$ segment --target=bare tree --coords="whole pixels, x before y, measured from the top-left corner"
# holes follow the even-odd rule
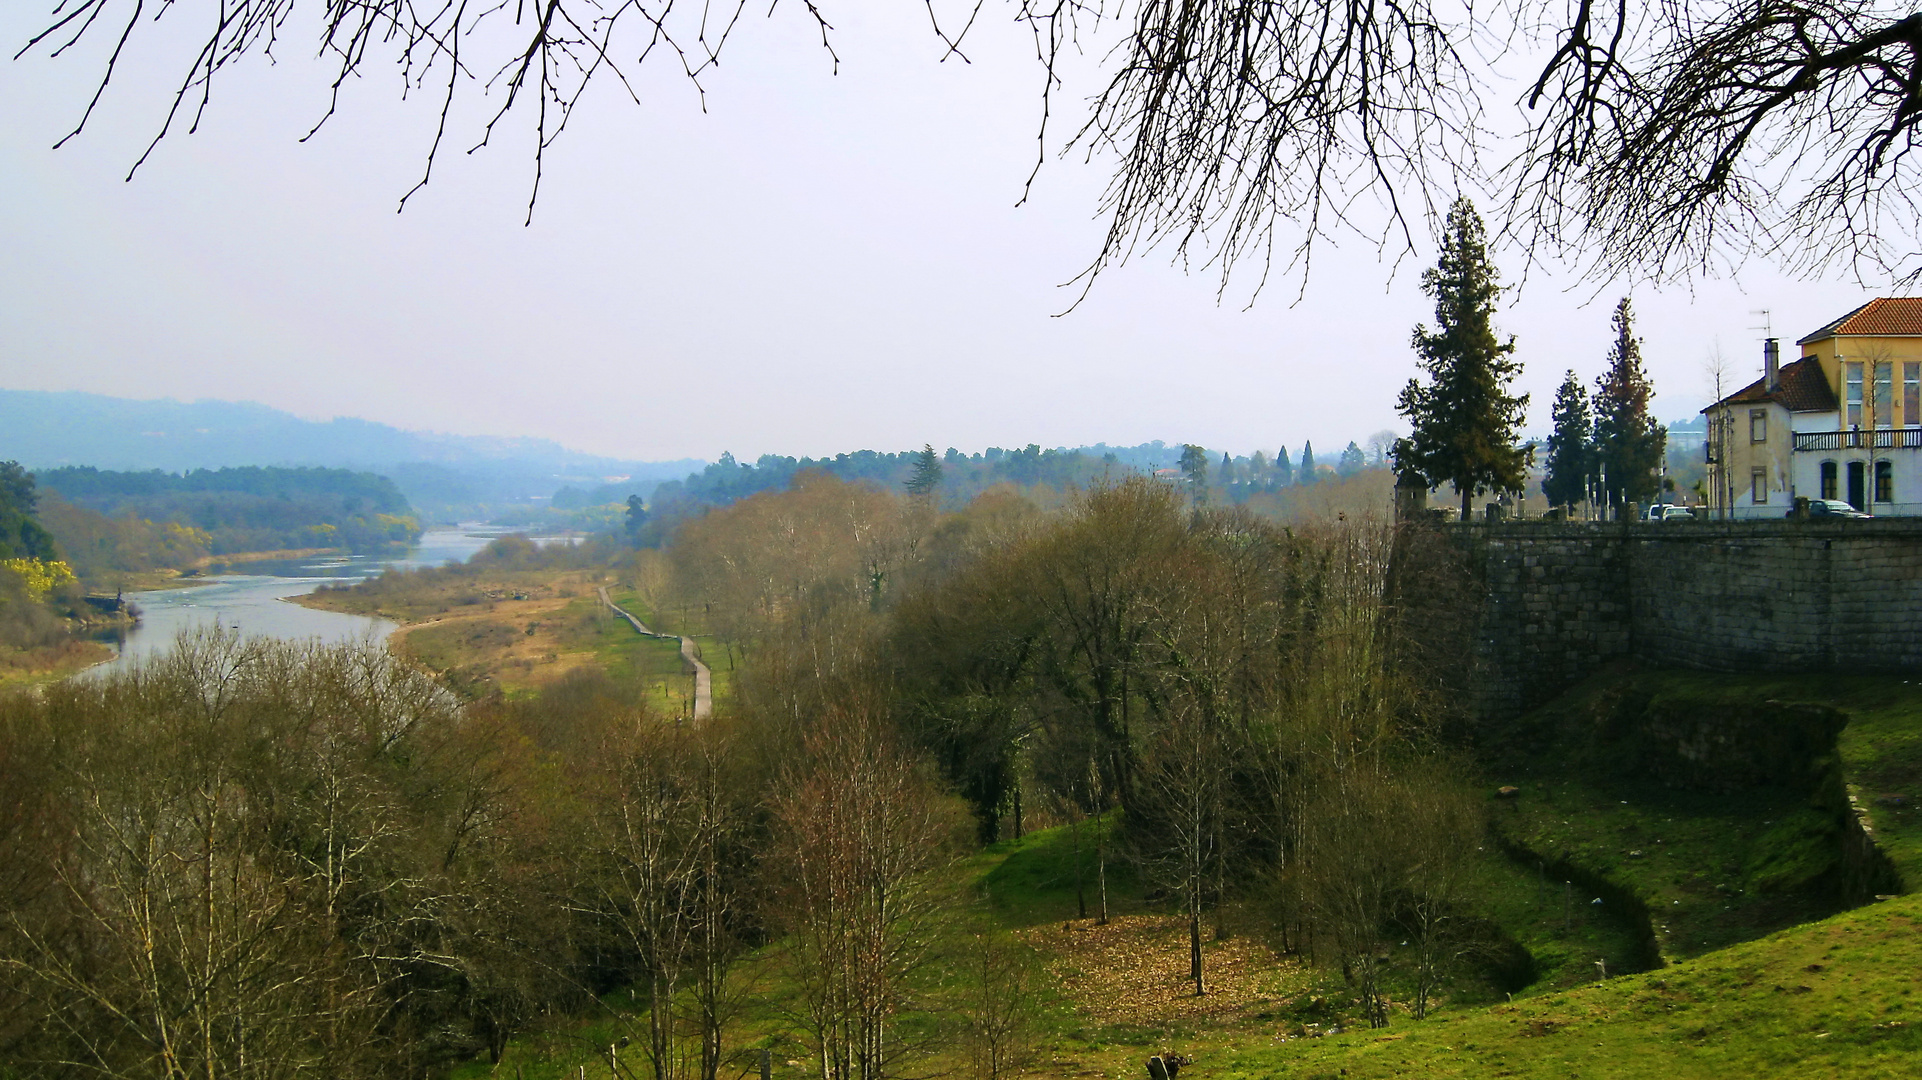
[[[695,934],[701,918],[697,902],[705,843],[701,802],[685,781],[693,771],[687,731],[637,717],[638,723],[605,749],[615,761],[615,780],[602,808],[602,834],[595,852],[607,861],[606,873],[598,875],[603,910],[625,945],[637,956],[649,1010],[643,1046],[656,1080],[674,1080],[682,1075],[677,1034],[677,999],[690,968]]]
[[[1228,750],[1219,719],[1197,695],[1188,694],[1170,704],[1169,714],[1140,770],[1141,794],[1137,801],[1143,862],[1151,876],[1167,883],[1180,898],[1189,940],[1189,978],[1198,997],[1208,992],[1204,966],[1202,920],[1211,900],[1219,901],[1219,872],[1225,859],[1223,818]]]
[[[976,1080],[998,1080],[1019,1074],[1030,1061],[1039,1011],[1038,993],[1041,983],[1030,953],[1006,932],[986,929],[970,935],[961,948],[965,980],[959,1004],[965,1029],[965,1044]]]
[[[1068,55],[1104,23],[1126,34],[1069,145],[1114,158],[1114,174],[1103,201],[1109,227],[1085,277],[1156,244],[1226,275],[1245,260],[1307,269],[1315,242],[1341,229],[1359,230],[1390,250],[1407,251],[1465,188],[1493,186],[1508,206],[1507,231],[1535,252],[1583,259],[1598,277],[1680,276],[1759,253],[1811,272],[1837,264],[1910,273],[1918,226],[1913,159],[1922,87],[1922,16],[1880,0],[1754,0],[1748,3],[1566,4],[1513,0],[1489,23],[1482,8],[1433,0],[1197,0],[1187,3],[1018,0],[1015,17],[1030,29],[1042,73],[1041,156]],[[563,0],[497,4],[259,0],[236,4],[175,0],[157,15],[204,18],[152,147],[174,128],[203,122],[217,78],[245,56],[271,53],[298,30],[331,65],[335,108],[342,85],[392,62],[406,92],[435,98],[440,118],[417,191],[450,137],[482,148],[515,116],[526,125],[537,195],[545,156],[592,82],[611,82],[638,103],[641,69],[660,64],[686,78],[696,100],[750,11],[742,1],[707,7]],[[110,54],[73,134],[92,118],[129,42],[153,32],[142,0],[59,0],[47,25],[20,50],[59,56],[95,40]],[[1485,164],[1491,137],[1483,118],[1490,96],[1508,94],[1482,57],[1503,39],[1510,54],[1544,58],[1523,98],[1529,118],[1517,151],[1504,147]],[[946,16],[929,0],[930,24],[943,56],[956,56],[981,7],[962,0]],[[805,21],[830,66],[837,64],[829,7],[805,2]],[[469,123],[456,105],[475,91],[491,96]]]
[[[935,877],[955,828],[919,767],[898,748],[879,716],[857,707],[826,718],[807,741],[807,763],[774,805],[779,828],[777,901],[788,928],[791,966],[804,1004],[799,1020],[814,1044],[824,1080],[885,1080],[911,1048],[895,1024],[913,974],[931,953],[931,919],[943,901]]]

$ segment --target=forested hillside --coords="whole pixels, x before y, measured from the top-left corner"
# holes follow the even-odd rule
[[[92,617],[71,566],[61,558],[55,538],[38,520],[42,497],[32,476],[16,462],[0,462],[0,686],[15,678],[40,674],[96,659],[105,651],[74,639],[73,631]]]
[[[943,515],[928,500],[812,474],[687,523],[665,553],[600,547],[605,576],[649,619],[740,656],[740,677],[710,722],[676,726],[654,713],[652,685],[583,666],[515,697],[480,695],[467,707],[419,674],[361,655],[204,639],[146,676],[72,685],[0,708],[29,816],[0,831],[0,861],[36,899],[0,941],[19,969],[10,1054],[21,1061],[83,1058],[120,1072],[150,1054],[153,1029],[182,1006],[194,1072],[276,1056],[286,1072],[324,1061],[332,1075],[397,1075],[500,1054],[540,1017],[584,1013],[618,989],[633,1053],[709,1079],[738,1072],[744,1039],[770,1038],[836,1080],[905,1074],[954,1056],[977,995],[1027,946],[989,926],[977,947],[953,873],[959,856],[1049,822],[1087,831],[1080,900],[1090,918],[1140,911],[1139,881],[1180,919],[1190,994],[1214,985],[1210,943],[1236,925],[1286,943],[1315,940],[1325,961],[1355,972],[1363,1014],[1382,1020],[1406,976],[1426,1010],[1447,985],[1482,986],[1480,965],[1456,963],[1454,923],[1409,923],[1421,961],[1393,971],[1377,962],[1377,933],[1409,896],[1452,904],[1474,852],[1474,803],[1431,738],[1447,713],[1402,650],[1383,586],[1388,533],[1375,524],[1289,532],[1233,511],[1196,514],[1173,486],[1140,478],[1097,488],[1055,511],[1005,491]],[[468,570],[389,575],[364,589],[384,609],[403,610],[412,583],[479,612],[512,610],[536,589],[494,577],[580,566],[586,550],[503,543]],[[750,987],[774,985],[790,1019],[750,1037],[739,1013]],[[160,846],[150,875],[114,859],[115,834],[129,823]],[[75,956],[129,957],[157,941],[158,983],[119,960],[80,972]],[[939,975],[979,949],[988,984],[943,986]],[[37,848],[31,821],[71,820],[55,853]],[[58,999],[90,1036],[34,1019]],[[496,633],[482,617],[455,638],[484,646]],[[511,614],[504,636],[518,641],[545,629]],[[197,966],[208,947],[232,959],[214,973]]]
[[[1873,1066],[1917,1044],[1895,1007],[1863,1009],[1802,945],[1658,973],[1885,894],[1914,872],[1906,800],[1876,802],[1893,863],[1867,842],[1848,792],[1914,775],[1916,694],[1895,678],[1849,689],[1614,673],[1509,731],[1460,712],[1472,638],[1471,581],[1441,532],[1356,515],[1285,526],[1144,476],[1040,500],[1006,485],[944,510],[934,485],[899,491],[804,470],[791,483],[685,520],[658,550],[605,539],[549,547],[505,537],[464,566],[392,573],[312,600],[402,621],[395,652],[199,637],[146,670],[0,697],[0,876],[17,900],[0,936],[0,1062],[25,1076],[213,1074],[720,1080],[768,1069],[785,1080],[1139,1074],[1149,1053],[1193,1054],[1199,1076],[1284,1076],[1303,1063],[1370,1076],[1612,1072],[1579,1041],[1542,1039],[1578,1022],[1641,1067],[1707,1077],[1807,1057],[1811,1023],[1860,1035],[1821,1045],[1841,1065]],[[1651,729],[1705,710],[1803,718],[1806,750],[1766,788],[1677,791],[1650,777]],[[1678,1030],[1704,979],[1791,968],[1805,998],[1750,989],[1757,1040],[1702,1033],[1679,1047],[1727,1047],[1707,1073],[1633,1033]],[[692,721],[676,642],[682,634],[716,671],[713,719]],[[1899,950],[1913,905],[1853,923]],[[1844,709],[1868,706],[1870,743],[1835,742]],[[654,631],[646,637],[602,605],[601,590]],[[1892,964],[1850,967],[1879,986],[1899,977]]]
[[[71,503],[50,491],[41,495],[38,516],[77,575],[85,582],[104,591],[118,591],[124,582],[155,572],[183,571],[201,564],[211,554],[212,542],[208,531],[170,521],[154,522],[125,509],[112,516]]]
[[[385,550],[410,543],[421,534],[408,502],[390,480],[370,473],[318,468],[240,467],[179,473],[106,471],[85,466],[47,470],[37,475],[40,485],[74,505],[113,518],[128,516],[202,531],[212,555],[287,549],[343,548],[359,552]]]

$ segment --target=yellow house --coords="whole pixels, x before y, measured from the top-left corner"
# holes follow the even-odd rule
[[[1765,343],[1763,377],[1708,407],[1709,497],[1717,516],[1780,517],[1791,509],[1795,496],[1845,500],[1862,511],[1881,516],[1922,516],[1922,297],[1875,299],[1799,340],[1801,359],[1781,366],[1776,340]]]

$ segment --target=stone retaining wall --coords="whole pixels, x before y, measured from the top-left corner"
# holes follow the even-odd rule
[[[1619,524],[1526,522],[1440,526],[1465,548],[1485,590],[1475,649],[1483,709],[1508,715],[1546,701],[1612,658],[1631,656],[1654,663],[1728,671],[1922,671],[1922,518],[1864,521]]]

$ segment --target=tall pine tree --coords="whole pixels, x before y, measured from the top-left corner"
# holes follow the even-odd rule
[[[1550,505],[1565,507],[1584,501],[1588,496],[1589,481],[1595,476],[1592,415],[1588,393],[1582,382],[1571,368],[1557,393],[1552,412],[1553,430],[1547,441],[1546,475],[1542,487]]]
[[[1620,505],[1653,497],[1659,491],[1659,474],[1667,429],[1654,421],[1649,407],[1653,391],[1643,366],[1639,339],[1633,335],[1631,301],[1625,297],[1618,304],[1613,317],[1614,340],[1606,373],[1598,379],[1593,399],[1595,418],[1595,454],[1605,500],[1610,505]]]
[[[941,458],[933,449],[931,444],[924,444],[923,450],[910,456],[912,472],[903,485],[910,496],[925,498],[931,497],[942,482],[944,469]]]
[[[1301,461],[1296,480],[1297,483],[1306,485],[1315,483],[1318,479],[1317,468],[1312,447],[1312,441],[1305,441]]]
[[[1522,367],[1513,357],[1514,341],[1500,342],[1493,327],[1494,306],[1503,291],[1498,272],[1487,257],[1484,225],[1469,200],[1460,197],[1449,210],[1439,264],[1422,275],[1423,291],[1435,299],[1437,328],[1417,327],[1412,338],[1419,365],[1430,381],[1425,385],[1411,379],[1400,396],[1397,411],[1411,423],[1411,434],[1396,444],[1397,471],[1420,478],[1430,489],[1447,480],[1460,492],[1462,516],[1468,517],[1473,498],[1482,492],[1521,489],[1530,453],[1516,439],[1527,405],[1527,395],[1512,396],[1506,391]]]
[[[1294,482],[1292,461],[1284,444],[1279,448],[1274,462],[1275,474],[1274,486],[1278,488],[1287,486]]]

